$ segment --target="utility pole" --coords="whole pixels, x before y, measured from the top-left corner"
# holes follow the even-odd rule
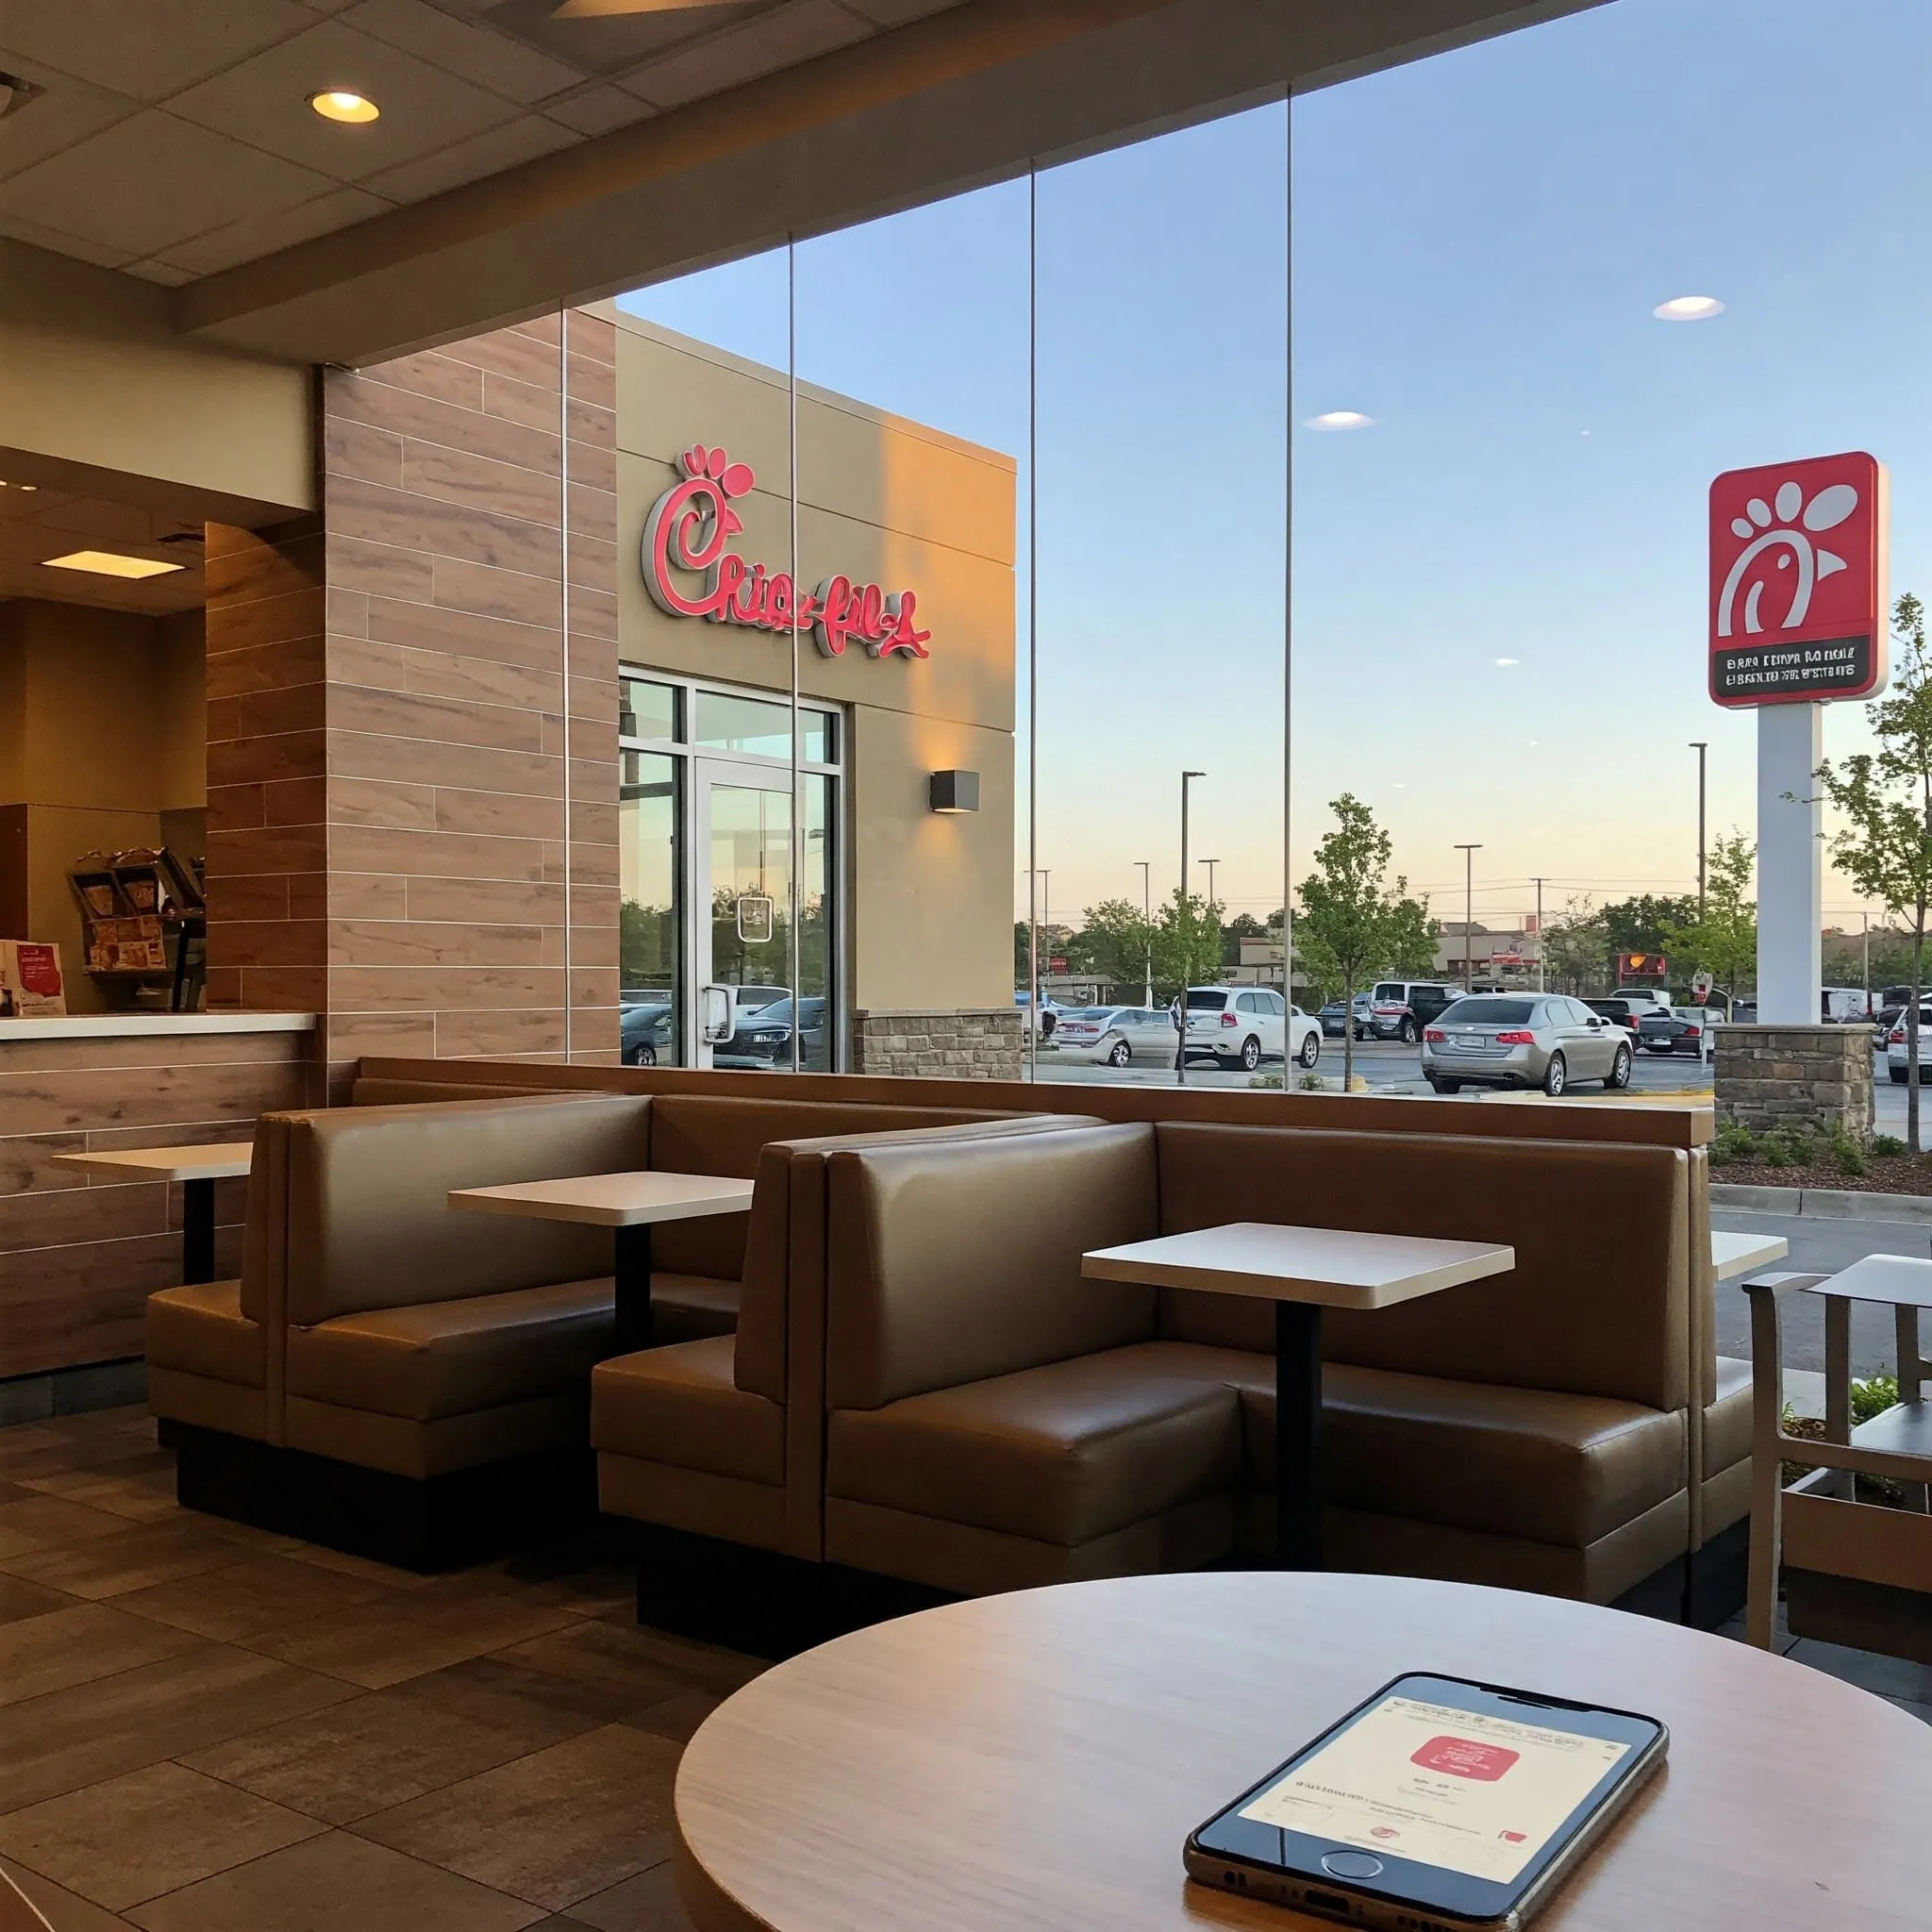
[[[1700,924],[1706,917],[1707,872],[1706,804],[1707,800],[1707,757],[1708,741],[1691,741],[1690,747],[1698,752],[1698,897]]]
[[[1215,869],[1220,862],[1216,857],[1196,860],[1208,869],[1208,903],[1210,908],[1216,904],[1215,890]]]
[[[1474,850],[1483,848],[1480,842],[1473,843],[1457,843],[1455,848],[1465,851],[1466,868],[1466,891],[1464,944],[1465,993],[1473,992],[1473,855]]]
[[[1151,861],[1136,861],[1143,875],[1143,918],[1149,930],[1145,952],[1145,974],[1143,1005],[1151,1010],[1153,995],[1151,974]]]
[[[1868,1020],[1873,1017],[1870,945],[1870,917],[1868,909],[1861,913],[1863,924],[1862,941],[1863,961],[1863,978],[1866,1002],[1865,1015]]]
[[[1537,967],[1538,990],[1540,993],[1546,991],[1542,891],[1544,880],[1541,875],[1534,880],[1537,893],[1537,933],[1538,963]]]
[[[1187,878],[1189,870],[1190,787],[1191,779],[1208,775],[1203,772],[1185,771],[1181,774],[1180,861],[1180,904],[1177,910],[1184,918],[1187,910]],[[1186,975],[1177,994],[1177,1030],[1175,1070],[1177,1085],[1186,1085],[1186,1033],[1188,1008]]]

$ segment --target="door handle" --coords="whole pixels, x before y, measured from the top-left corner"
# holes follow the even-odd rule
[[[732,1012],[730,990],[723,985],[708,985],[700,990],[700,1024],[701,1037],[705,1044],[718,1044],[729,1039],[732,1031]]]

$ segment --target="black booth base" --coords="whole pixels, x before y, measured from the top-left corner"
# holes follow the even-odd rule
[[[176,1496],[182,1506],[407,1569],[427,1574],[498,1556],[594,1516],[594,1464],[588,1449],[572,1448],[418,1480],[175,1422],[169,1432],[177,1454]]]

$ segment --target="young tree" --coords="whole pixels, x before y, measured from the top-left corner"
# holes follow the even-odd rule
[[[1845,823],[1831,836],[1832,858],[1863,896],[1880,900],[1890,912],[1905,919],[1910,942],[1910,997],[1906,1009],[1907,1141],[1914,1152],[1922,1151],[1919,1061],[1919,1027],[1928,916],[1932,904],[1932,659],[1928,659],[1925,617],[1920,599],[1908,593],[1896,599],[1891,625],[1897,648],[1891,694],[1865,708],[1879,750],[1853,755],[1835,766],[1828,759],[1815,774],[1824,798]]]
[[[1717,841],[1707,861],[1706,905],[1703,916],[1679,924],[1663,925],[1664,950],[1696,969],[1707,970],[1725,990],[1725,1017],[1729,1018],[1737,991],[1747,974],[1755,974],[1757,931],[1757,902],[1747,897],[1755,866],[1756,846],[1737,831]]]
[[[1546,983],[1551,989],[1581,993],[1595,990],[1607,973],[1610,948],[1603,909],[1593,908],[1589,894],[1570,897],[1563,912],[1546,919],[1541,940]]]
[[[1113,989],[1133,989],[1138,996],[1149,974],[1155,927],[1140,908],[1124,899],[1110,899],[1087,908],[1081,928],[1068,943],[1069,963],[1104,980]]]
[[[1406,878],[1398,877],[1391,891],[1385,883],[1391,847],[1389,834],[1378,826],[1369,807],[1346,792],[1330,804],[1337,823],[1316,849],[1316,870],[1301,886],[1295,934],[1305,960],[1326,956],[1341,982],[1341,995],[1352,1017],[1353,996],[1364,978],[1402,942],[1405,915],[1396,908],[1419,904],[1407,898]],[[1344,1024],[1344,1091],[1352,1088],[1354,1026]]]
[[[1196,895],[1185,895],[1177,889],[1158,908],[1152,934],[1154,974],[1157,992],[1177,991],[1184,999],[1188,986],[1216,978],[1221,969],[1220,908]]]
[[[1380,968],[1401,978],[1419,977],[1432,973],[1440,937],[1440,924],[1429,913],[1427,895],[1416,898],[1402,895],[1406,880],[1398,877],[1395,895],[1389,905],[1389,927],[1386,951]]]

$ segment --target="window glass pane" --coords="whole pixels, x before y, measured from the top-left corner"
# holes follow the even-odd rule
[[[789,706],[720,692],[699,691],[696,695],[693,741],[700,747],[775,758],[790,758]],[[835,756],[828,714],[816,711],[801,712],[801,758],[809,763],[830,762]]]
[[[1527,999],[1466,997],[1451,1006],[1441,1017],[1446,1024],[1521,1025],[1529,1023],[1534,1004]],[[1560,1024],[1562,1016],[1559,1012],[1551,1016]],[[1554,1008],[1560,1008],[1564,1002],[1551,1002]]]
[[[678,761],[664,755],[626,752],[622,755],[619,831],[620,873],[620,990],[622,1053],[627,1064],[683,1064],[678,978],[679,943]]]
[[[678,703],[681,693],[675,686],[649,680],[625,677],[620,684],[620,737],[675,740],[678,737]]]

